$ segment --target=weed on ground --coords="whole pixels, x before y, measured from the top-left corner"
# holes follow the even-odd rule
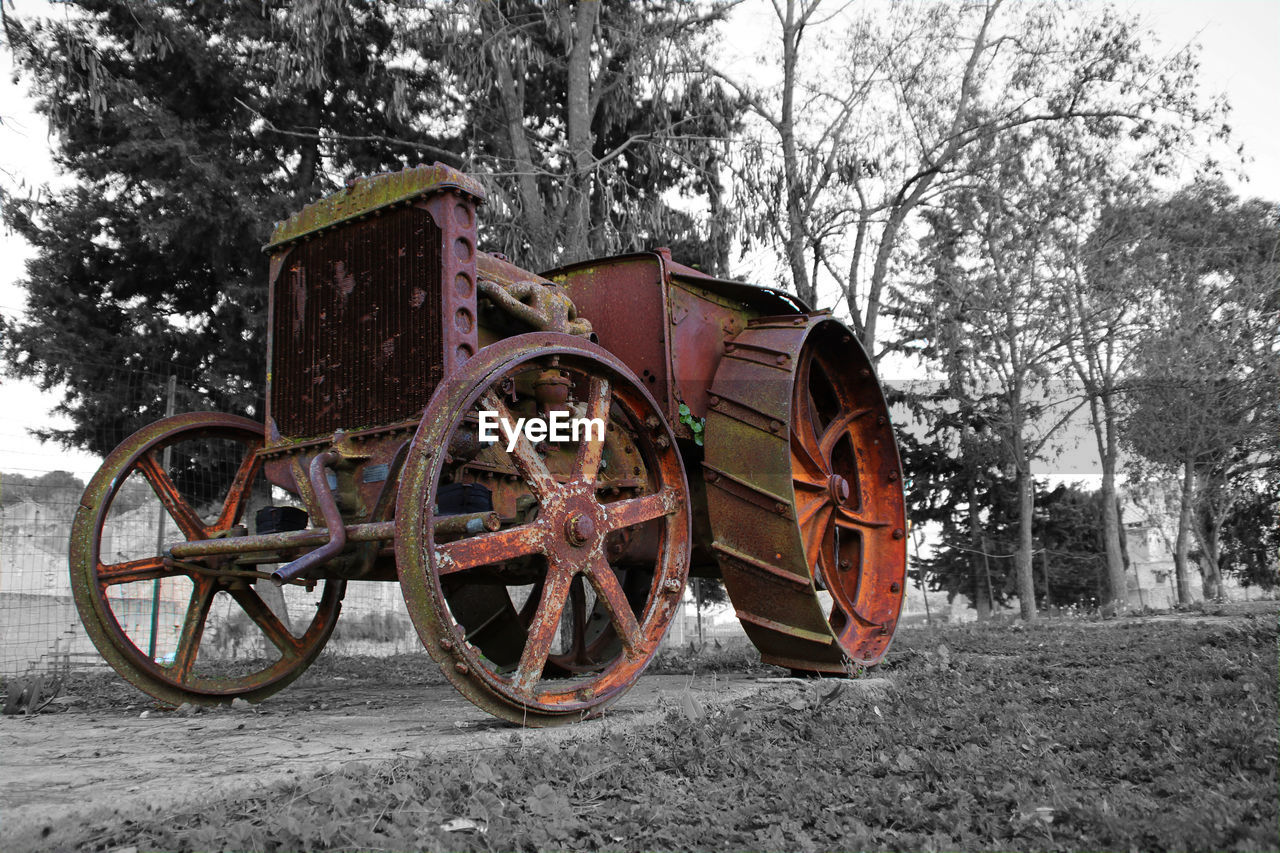
[[[703,710],[690,702],[674,708],[654,727],[624,733],[598,726],[566,744],[529,748],[523,732],[513,729],[504,746],[446,758],[373,765],[349,764],[342,771],[258,796],[207,803],[198,811],[87,826],[75,845],[96,850],[139,849],[614,850],[1277,850],[1277,631],[1274,613],[1231,620],[1060,622],[1046,625],[903,630],[880,672],[896,685],[886,696],[824,682],[818,688],[780,687],[737,706]]]

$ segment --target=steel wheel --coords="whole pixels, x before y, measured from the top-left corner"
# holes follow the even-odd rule
[[[892,435],[886,440],[887,412],[878,391],[871,397],[847,358],[841,352],[843,340],[832,335],[813,335],[801,350],[793,391],[789,434],[795,512],[815,590],[829,594],[828,622],[839,643],[856,663],[873,663],[882,657],[903,599],[902,585],[905,562],[897,556],[906,546],[894,543],[904,538],[903,502]],[[884,474],[882,457],[890,454],[893,469]]]
[[[711,389],[706,429],[706,477],[715,551],[731,598],[746,631],[767,662],[797,670],[842,673],[855,664],[877,663],[887,650],[902,605],[906,563],[905,514],[900,465],[886,404],[867,357],[849,331],[825,314],[760,318],[728,344]]]
[[[336,624],[343,590],[342,582],[326,582],[320,592],[291,592],[293,609],[315,607],[301,618],[302,631],[295,630],[270,607],[254,586],[260,581],[231,566],[228,558],[198,558],[179,565],[165,561],[164,550],[171,543],[234,535],[255,490],[265,487],[257,452],[262,443],[262,426],[244,418],[216,413],[191,413],[168,418],[145,427],[117,447],[90,481],[73,522],[69,559],[72,589],[80,617],[92,642],[116,671],[145,692],[167,703],[218,704],[241,698],[256,702],[288,685],[318,656]],[[150,612],[163,610],[172,608],[168,617],[151,621]],[[212,612],[220,615],[215,633],[208,630]],[[239,660],[241,650],[253,660]]]
[[[690,509],[683,467],[670,430],[653,399],[626,367],[603,349],[568,335],[532,334],[508,339],[487,347],[456,376],[443,383],[427,409],[406,461],[398,498],[396,552],[401,583],[411,616],[426,648],[460,692],[487,711],[510,721],[537,726],[561,724],[598,713],[628,690],[652,658],[678,606],[688,572]],[[490,458],[506,462],[528,491],[521,517],[505,519],[502,529],[438,540],[434,532],[439,489],[458,473],[455,461],[442,451],[458,434],[472,429],[479,410],[493,411],[510,422],[527,413],[531,380],[550,371],[559,375],[570,396],[564,405],[609,424],[606,440],[584,440],[550,447],[520,438],[512,452],[489,448]]]

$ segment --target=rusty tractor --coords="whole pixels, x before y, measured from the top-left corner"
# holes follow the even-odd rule
[[[101,654],[123,677],[164,703],[259,701],[300,676],[335,630],[348,581],[397,581],[419,640],[461,694],[499,718],[529,725],[555,725],[598,714],[627,690],[655,656],[691,576],[722,578],[737,616],[765,662],[806,672],[839,674],[883,658],[903,601],[906,525],[901,469],[886,403],[869,358],[846,326],[783,292],[715,278],[673,261],[666,249],[582,262],[535,275],[477,247],[478,181],[440,164],[362,178],[279,224],[266,248],[270,258],[265,424],[223,413],[182,413],[147,426],[116,447],[87,487],[71,533],[69,570],[80,617]],[[213,612],[262,634],[261,653],[221,663],[202,650],[226,639],[206,626]],[[162,518],[138,536],[113,531],[112,518],[129,518],[140,491],[147,492]],[[514,425],[559,414],[589,427],[569,436]],[[157,623],[163,621],[175,639],[157,648]],[[500,441],[481,429],[482,417],[502,428]],[[140,604],[152,597],[149,631]]]

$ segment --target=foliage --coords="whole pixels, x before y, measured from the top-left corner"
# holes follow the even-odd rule
[[[659,0],[626,3],[506,0],[492,3],[441,4],[414,33],[424,54],[438,45],[457,89],[466,95],[458,115],[467,125],[468,168],[483,175],[491,191],[483,235],[495,248],[535,269],[612,253],[669,246],[677,259],[716,273],[727,264],[730,211],[724,203],[720,175],[725,138],[734,131],[738,107],[686,59],[708,50],[712,29],[730,5],[722,0],[691,2]],[[689,212],[705,203],[707,216]],[[667,198],[674,191],[683,200],[675,205]]]
[[[741,705],[704,709],[684,701],[655,723],[618,731],[607,720],[572,737],[530,746],[533,734],[515,731],[484,748],[375,765],[359,762],[264,794],[211,799],[192,809],[89,821],[73,839],[84,849],[108,850],[131,844],[146,849],[703,850],[953,849],[1052,850],[1107,849],[1274,849],[1278,811],[1274,615],[1213,624],[1202,621],[1066,623],[1027,628],[970,627],[901,633],[886,672],[898,686],[886,696],[829,686],[782,695],[769,691]]]
[[[1264,589],[1273,589],[1280,584],[1277,559],[1280,554],[1280,526],[1276,522],[1280,512],[1280,486],[1273,479],[1270,483],[1256,482],[1240,485],[1233,512],[1227,516],[1222,533],[1221,569],[1224,574],[1237,576],[1245,587],[1258,585]]]
[[[1150,294],[1130,389],[1132,407],[1124,427],[1128,447],[1154,464],[1181,473],[1181,509],[1175,557],[1183,590],[1185,565],[1194,539],[1209,596],[1217,595],[1221,571],[1221,531],[1241,495],[1258,483],[1276,484],[1274,473],[1280,464],[1274,438],[1280,426],[1280,261],[1276,205],[1259,200],[1240,200],[1220,182],[1204,180],[1150,203],[1121,211],[1128,229],[1117,242],[1124,261],[1117,271]]]
[[[57,163],[71,180],[66,189],[5,206],[5,221],[37,250],[27,270],[27,321],[6,330],[5,354],[15,375],[36,378],[45,389],[67,388],[57,411],[72,418],[72,429],[42,431],[64,444],[104,453],[122,437],[164,413],[164,376],[177,372],[183,379],[179,408],[261,413],[266,262],[260,251],[272,224],[297,205],[339,185],[347,175],[402,167],[412,149],[387,140],[415,139],[426,149],[451,142],[434,137],[424,119],[442,108],[440,79],[429,64],[405,55],[390,6],[342,2],[199,2],[172,4],[78,0],[73,14],[45,19],[5,17],[6,41],[52,128]],[[151,382],[120,382],[123,373],[148,376]]]

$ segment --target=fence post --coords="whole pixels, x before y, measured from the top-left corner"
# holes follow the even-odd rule
[[[151,660],[155,661],[161,591],[161,579],[157,578],[153,582],[149,646],[148,655]],[[176,375],[170,374],[168,378],[165,416],[170,418],[175,412]],[[156,552],[161,554],[164,544],[164,525],[166,512],[162,503],[158,510],[156,537]],[[167,475],[171,462],[171,447],[165,447],[162,456],[162,467]]]

